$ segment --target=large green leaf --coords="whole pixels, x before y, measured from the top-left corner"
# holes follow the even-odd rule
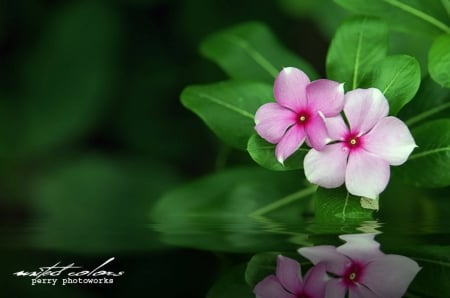
[[[427,119],[446,118],[450,118],[450,91],[448,88],[444,88],[440,86],[433,80],[429,76],[423,79],[419,89],[414,99],[405,106],[399,113],[399,118],[406,120],[407,125],[410,126],[419,124]]]
[[[303,168],[303,160],[308,150],[304,148],[300,149],[286,160],[283,165],[278,162],[275,155],[275,151],[276,145],[268,142],[263,139],[257,134],[253,134],[250,138],[247,146],[247,150],[254,161],[261,166],[268,169],[279,171],[295,170]]]
[[[441,1],[401,0],[335,0],[339,4],[345,8],[355,13],[376,16],[382,18],[393,28],[398,30],[415,34],[419,33],[430,36],[434,36],[444,32],[450,32],[448,17]]]
[[[266,25],[255,22],[251,22],[235,26],[209,36],[201,45],[201,53],[206,57],[217,63],[231,78],[261,81],[272,83],[277,74],[284,67],[291,66],[300,68],[312,78],[316,77],[315,72],[309,64],[279,44],[276,38]]]
[[[162,196],[151,212],[151,217],[161,235],[162,241],[174,245],[219,251],[242,252],[251,252],[278,249],[294,246],[286,241],[286,237],[278,228],[270,227],[271,221],[262,217],[268,215],[275,217],[280,215],[283,222],[294,222],[298,225],[303,221],[302,216],[309,208],[310,198],[315,188],[306,187],[296,172],[274,172],[259,168],[238,168],[228,170],[185,184]]]
[[[404,176],[407,182],[416,186],[425,187],[441,187],[450,185],[450,119],[441,119],[423,124],[412,131],[415,141],[418,146],[410,156],[408,161],[403,165],[399,167],[398,172]]]
[[[263,83],[236,81],[228,81],[208,85],[187,87],[181,94],[181,101],[186,107],[196,113],[208,126],[213,131],[225,142],[231,146],[240,149],[245,149],[249,138],[254,132],[254,115],[258,107],[265,103],[273,100],[272,86]]]
[[[331,189],[319,188],[314,197],[315,222],[324,224],[337,223],[356,223],[367,220],[373,219],[372,215],[373,211],[361,207],[360,201],[360,197],[351,196],[344,187],[341,187],[336,189]]]
[[[372,71],[374,65],[386,56],[388,41],[388,29],[385,23],[376,19],[365,17],[351,19],[343,23],[338,29],[332,41],[328,52],[326,64],[327,73],[329,78],[337,81],[346,83],[345,88],[349,90],[357,88],[368,74]]]
[[[416,93],[420,85],[421,77],[419,64],[416,59],[410,56],[402,55],[398,55],[394,56],[388,56],[375,65],[370,84],[366,87],[378,87],[389,101],[389,113],[392,115],[396,115],[400,109],[412,99]]]
[[[24,118],[19,120],[24,130],[18,133],[21,137],[20,150],[27,154],[41,153],[63,143],[72,141],[87,131],[100,117],[107,101],[112,96],[116,56],[119,44],[118,17],[115,12],[105,5],[95,1],[79,1],[63,5],[61,9],[55,11],[55,15],[50,18],[39,38],[36,47],[24,64],[24,100],[21,109]]]
[[[430,49],[428,58],[429,60],[428,68],[431,76],[436,82],[445,87],[450,88],[450,34],[445,34],[447,35],[442,35],[435,39]]]

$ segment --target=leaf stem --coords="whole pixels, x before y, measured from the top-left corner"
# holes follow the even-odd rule
[[[424,12],[397,0],[383,0],[386,2],[391,5],[395,7],[419,18],[438,28],[446,33],[450,33],[450,28],[445,24],[433,17],[425,13]]]
[[[252,212],[250,216],[254,217],[255,216],[260,216],[269,212],[277,209],[284,206],[292,203],[296,201],[307,197],[313,194],[314,194],[318,187],[314,185],[300,190],[294,193],[288,195],[284,197],[279,200],[269,204]]]

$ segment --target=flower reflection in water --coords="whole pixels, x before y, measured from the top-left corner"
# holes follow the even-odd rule
[[[421,268],[415,261],[405,256],[390,254],[384,254],[380,249],[380,244],[374,240],[375,233],[365,233],[361,234],[351,234],[338,236],[346,242],[339,247],[324,245],[300,248],[298,252],[304,257],[311,261],[314,265],[306,275],[302,283],[300,267],[296,261],[279,255],[277,265],[277,273],[268,277],[257,284],[254,290],[256,297],[263,298],[296,297],[327,297],[336,298],[349,296],[354,297],[389,297],[394,298],[403,296],[412,281]],[[291,265],[289,270],[283,263]],[[314,293],[309,289],[315,289]]]

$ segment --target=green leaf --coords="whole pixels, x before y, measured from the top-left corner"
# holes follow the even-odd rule
[[[445,34],[447,35],[442,35],[435,39],[433,43],[429,52],[428,61],[429,61],[428,66],[429,72],[432,78],[438,83],[446,88],[450,88],[450,34]]]
[[[397,55],[395,56],[389,56],[380,61],[380,63],[376,64],[372,75],[373,79],[367,87],[375,87],[381,90],[389,102],[389,113],[392,115],[396,115],[401,108],[411,100],[419,89],[421,78],[419,64],[415,58],[405,55]]]
[[[406,163],[398,168],[398,172],[403,175],[407,182],[413,185],[421,187],[442,187],[450,185],[450,119],[441,119],[423,124],[412,131],[413,136],[418,147],[413,152]]]
[[[358,222],[373,219],[372,215],[373,211],[361,207],[360,201],[360,197],[351,196],[344,187],[342,187],[335,189],[331,189],[319,188],[314,197],[315,223],[331,224],[334,223]]]
[[[263,167],[271,170],[282,171],[295,170],[303,168],[303,160],[308,150],[304,148],[301,148],[284,162],[284,165],[280,164],[276,158],[275,151],[276,145],[268,142],[263,139],[257,134],[253,134],[250,138],[248,142],[247,149],[252,159],[258,164]]]
[[[422,244],[409,247],[402,246],[396,249],[395,254],[400,253],[414,259],[422,268],[417,275],[411,284],[411,285],[407,292],[422,297],[442,297],[442,293],[450,293],[450,285],[448,281],[450,277],[450,258],[448,253],[450,249],[450,245],[442,246],[426,244]]]
[[[250,252],[270,250],[277,250],[294,245],[286,243],[285,235],[278,233],[279,229],[270,227],[271,220],[262,217],[270,212],[271,217],[279,216],[284,222],[294,222],[298,224],[303,221],[301,215],[309,209],[310,198],[314,190],[305,186],[296,172],[274,172],[258,168],[238,168],[225,170],[213,175],[182,185],[162,196],[151,212],[151,217],[161,235],[162,241],[173,245],[218,251],[241,252]]]
[[[351,11],[358,14],[370,15],[382,18],[393,28],[397,30],[414,34],[421,34],[431,36],[435,36],[443,32],[450,32],[448,21],[448,17],[442,4],[438,1],[402,0],[380,0],[376,1],[370,0],[335,0],[338,4]]]
[[[312,78],[317,77],[316,73],[308,63],[280,45],[277,39],[267,26],[261,23],[251,22],[235,26],[209,36],[201,45],[201,53],[206,57],[217,63],[228,75],[231,79],[261,81],[273,83],[274,79],[278,73],[284,67],[291,66],[300,68]]]
[[[216,281],[208,292],[206,298],[227,298],[231,297],[242,298],[255,298],[251,288],[245,283],[244,276],[246,264],[241,264],[233,267],[228,271],[224,274]]]
[[[328,52],[326,64],[327,74],[329,78],[340,82],[346,82],[345,86],[348,91],[359,87],[364,78],[371,72],[374,65],[386,56],[388,41],[388,29],[385,23],[379,20],[366,17],[354,18],[343,23],[338,29],[332,41]]]
[[[254,255],[247,264],[247,268],[245,272],[245,280],[249,286],[254,287],[255,285],[266,277],[276,272],[277,256],[280,254],[276,252],[266,252]]]
[[[181,93],[181,100],[183,105],[198,115],[214,133],[230,146],[240,149],[246,149],[248,140],[254,132],[254,115],[257,109],[263,104],[273,100],[273,94],[272,87],[266,84],[254,82],[230,81],[200,86],[189,86]]]
[[[112,94],[116,56],[119,44],[118,15],[107,6],[95,1],[78,1],[61,7],[48,21],[41,35],[37,38],[38,42],[36,47],[24,65],[24,84],[23,88],[25,100],[20,107],[24,118],[20,122],[23,126],[23,130],[20,134],[22,138],[20,149],[26,154],[38,154],[67,142],[74,141],[94,125],[100,116],[103,108]]]
[[[404,119],[407,125],[411,126],[419,124],[425,120],[430,118],[434,119],[439,118],[450,118],[450,90],[442,87],[429,77],[427,77],[422,80],[419,90],[413,100],[406,105],[399,113],[399,118]]]

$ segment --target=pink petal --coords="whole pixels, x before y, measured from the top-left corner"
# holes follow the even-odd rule
[[[312,149],[308,152],[304,159],[304,165],[305,175],[308,181],[314,184],[327,188],[334,188],[343,184],[345,179],[345,174],[347,162],[348,150],[341,144],[338,143],[325,146],[324,150],[319,151]]]
[[[278,75],[275,81],[274,86],[274,95],[276,100],[279,104],[283,106],[291,109],[294,111],[299,112],[299,110],[306,108],[307,104],[306,93],[306,87],[310,82],[309,78],[305,73],[298,69],[293,67],[287,67],[282,70]]]
[[[285,289],[292,293],[296,293],[302,289],[301,276],[301,268],[299,263],[293,259],[279,255],[277,259],[276,275],[278,279],[282,285]]]
[[[358,132],[361,134],[367,133],[370,129],[374,127],[376,123],[388,114],[389,108],[387,100],[381,92],[375,88],[371,88],[369,89],[358,89],[347,92],[345,98],[344,112],[349,122],[350,126],[352,132]]]
[[[311,261],[314,265],[321,263],[325,265],[327,271],[333,273],[337,275],[341,275],[345,270],[347,264],[352,262],[344,255],[338,252],[334,246],[324,245],[320,245],[322,246],[304,247],[298,250],[299,254]]]
[[[298,125],[295,125],[289,128],[276,147],[275,152],[277,159],[282,165],[285,160],[297,150],[303,143],[306,137],[305,131],[303,127]]]
[[[379,298],[390,297],[388,296],[379,296],[375,293],[369,289],[364,286],[360,284],[356,284],[355,286],[349,288],[349,298]],[[400,298],[400,297],[401,296],[397,297]]]
[[[407,126],[399,119],[395,117],[385,117],[378,122],[375,126],[364,138],[364,148],[368,151],[387,161],[392,165],[401,165],[407,160],[410,154],[416,146],[413,138]]]
[[[276,103],[267,103],[262,106],[256,111],[255,118],[255,122],[256,124],[255,129],[260,136],[269,142],[274,144],[278,143],[285,133],[288,128],[292,125],[296,123],[296,114],[290,110],[283,107]]]
[[[319,263],[309,270],[305,276],[304,283],[303,293],[308,297],[313,298],[323,298],[325,291],[325,284],[329,279],[329,278],[326,272],[326,265],[322,263]]]
[[[420,268],[416,262],[409,258],[398,255],[385,255],[375,260],[368,265],[360,282],[375,292],[381,297],[402,297],[409,285],[421,268]]]
[[[345,183],[348,191],[355,196],[360,196],[372,199],[377,198],[380,193],[385,189],[388,183],[390,175],[390,171],[388,162],[363,150],[354,150],[349,154],[348,163],[345,175]]]
[[[310,144],[314,149],[318,150],[322,150],[330,139],[328,135],[328,131],[323,118],[318,115],[312,115],[305,126],[307,137]]]
[[[331,80],[324,79],[320,79],[312,82],[306,88],[306,92],[308,103],[308,107],[314,111],[319,111],[323,113],[327,117],[335,116],[339,114],[342,110],[344,105],[344,89],[343,85]]]
[[[348,133],[349,133],[349,129],[345,123],[342,117],[342,116],[339,115],[334,117],[325,118],[325,122],[328,132],[330,139],[337,141],[343,141]]]
[[[340,235],[339,238],[347,242],[339,247],[337,247],[337,251],[347,256],[353,260],[357,260],[362,262],[366,262],[384,255],[379,249],[380,245],[377,241],[374,240],[375,234],[366,233],[364,234],[360,234]]]
[[[296,296],[287,292],[286,291],[282,286],[275,275],[270,275],[263,280],[258,283],[253,290],[254,295],[255,294],[257,298],[272,298],[276,297],[283,298],[295,298]]]
[[[327,282],[325,292],[325,298],[337,298],[337,297],[341,298],[346,297],[345,295],[347,291],[347,287],[343,284],[341,280],[337,278],[332,278]]]

